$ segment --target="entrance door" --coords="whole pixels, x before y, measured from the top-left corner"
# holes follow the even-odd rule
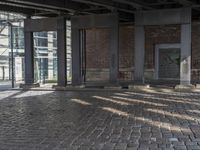
[[[156,46],[156,79],[160,79],[175,80],[179,80],[180,78],[180,44],[160,44]]]
[[[57,44],[56,46],[57,38],[57,33],[52,31],[48,31],[50,32],[34,32],[34,55],[35,59],[34,60],[35,78],[35,82],[38,82],[44,84],[55,84],[57,81]]]

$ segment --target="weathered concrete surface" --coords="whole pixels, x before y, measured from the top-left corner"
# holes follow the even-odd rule
[[[58,92],[60,91],[0,91],[0,150],[8,149],[15,150],[83,150],[87,149],[92,150],[143,150],[194,149],[200,149],[200,93],[185,93],[173,92],[167,93],[150,90],[146,92],[119,91],[118,92],[100,91]]]

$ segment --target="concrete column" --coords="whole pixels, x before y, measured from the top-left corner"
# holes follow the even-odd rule
[[[33,32],[31,32],[25,31],[24,35],[25,39],[24,37],[25,41],[25,84],[30,85],[34,83],[34,52],[33,37]]]
[[[80,39],[80,44],[81,58],[81,77],[82,75],[81,81],[84,82],[86,81],[86,31],[85,30],[81,30],[80,35],[81,41]]]
[[[181,27],[181,53],[180,76],[180,84],[183,85],[190,85],[191,81],[191,24],[187,23],[189,24],[182,24]]]
[[[134,61],[134,83],[139,84],[144,84],[144,64],[145,48],[145,35],[144,26],[140,25],[142,26],[136,25],[135,28],[135,44]]]
[[[73,20],[72,22],[72,32],[71,30],[72,34],[72,84],[75,85],[80,85],[81,83],[81,59],[80,44],[80,33],[79,29],[73,28]]]
[[[57,19],[57,61],[58,77],[58,86],[66,86],[67,81],[66,77],[67,79],[66,72],[66,19],[63,17],[61,17]]]
[[[111,29],[111,50],[110,59],[111,57],[110,66],[110,82],[113,83],[117,83],[118,79],[119,69],[119,24],[118,17],[117,15],[113,15],[112,20],[113,18],[112,23],[113,21],[113,27]]]
[[[53,33],[52,32],[48,32],[48,79],[51,80],[53,79]]]
[[[5,80],[5,67],[3,65],[2,70],[2,79]]]

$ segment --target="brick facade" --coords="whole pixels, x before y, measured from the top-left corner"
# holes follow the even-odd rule
[[[105,80],[103,79],[109,80],[109,61],[110,39],[110,29],[89,29],[85,32],[87,36],[86,41],[87,65],[87,69],[90,70],[96,71],[96,75],[101,74],[98,78],[98,80]],[[180,25],[167,25],[165,26],[146,26],[145,29],[145,72],[146,78],[150,78],[153,79],[154,69],[155,63],[155,45],[158,44],[180,43],[181,32],[180,31]],[[120,27],[119,40],[119,79],[124,80],[131,80],[133,75],[134,67],[134,25],[124,25]],[[200,44],[199,40],[200,36],[200,22],[193,22],[192,27],[192,80],[200,80]],[[95,78],[88,70],[89,78]],[[102,70],[108,73],[104,73],[102,74]]]
[[[192,79],[196,81],[199,80],[200,82],[200,41],[199,43],[200,35],[200,22],[193,22],[192,27]]]
[[[109,80],[109,75],[110,57],[109,50],[110,52],[111,41],[111,37],[110,39],[111,34],[109,29],[106,29],[101,28],[97,29],[87,29],[86,32],[86,80],[88,81]]]
[[[155,45],[157,44],[174,43],[180,43],[180,26],[176,25],[170,25],[166,26],[146,26],[145,29],[145,68],[148,69],[153,69],[155,65],[155,56]]]
[[[110,65],[109,61],[110,42],[111,44],[110,35],[110,30],[108,29],[104,29],[100,28],[102,29],[90,29],[86,30],[86,57],[87,61],[86,65],[87,69],[86,75],[87,81],[104,80],[109,80],[109,65]],[[133,65],[134,49],[134,27],[132,26],[122,26],[121,28],[120,26],[119,38],[120,36],[119,43],[119,54],[120,52],[119,59],[119,78],[122,80],[131,80],[132,76],[133,69],[134,63]]]
[[[122,80],[131,80],[133,76],[134,66],[134,27],[132,26],[122,26],[120,27],[119,38],[119,79]]]
[[[155,46],[158,44],[165,44],[176,43],[180,43],[180,39],[181,35],[180,30],[180,25],[168,25],[164,26],[145,26],[145,78],[148,80],[150,80],[154,78],[155,70],[154,71],[155,61]]]
[[[104,29],[100,28],[102,29],[90,29],[86,30],[86,57],[88,61],[87,60],[86,67],[89,68],[95,68],[102,69],[109,68],[109,59],[110,61],[109,55],[111,39],[110,36],[110,30],[108,29]]]

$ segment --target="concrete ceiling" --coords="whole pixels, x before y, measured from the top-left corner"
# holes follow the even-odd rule
[[[200,13],[200,0],[0,0],[0,10],[7,11],[15,12],[24,14],[28,16],[46,16],[48,17],[62,15],[69,16],[74,15],[97,14],[107,13],[112,12],[118,12],[122,21],[133,21],[135,11],[140,10],[146,10],[165,9],[172,8],[193,7],[193,19],[199,19]]]

